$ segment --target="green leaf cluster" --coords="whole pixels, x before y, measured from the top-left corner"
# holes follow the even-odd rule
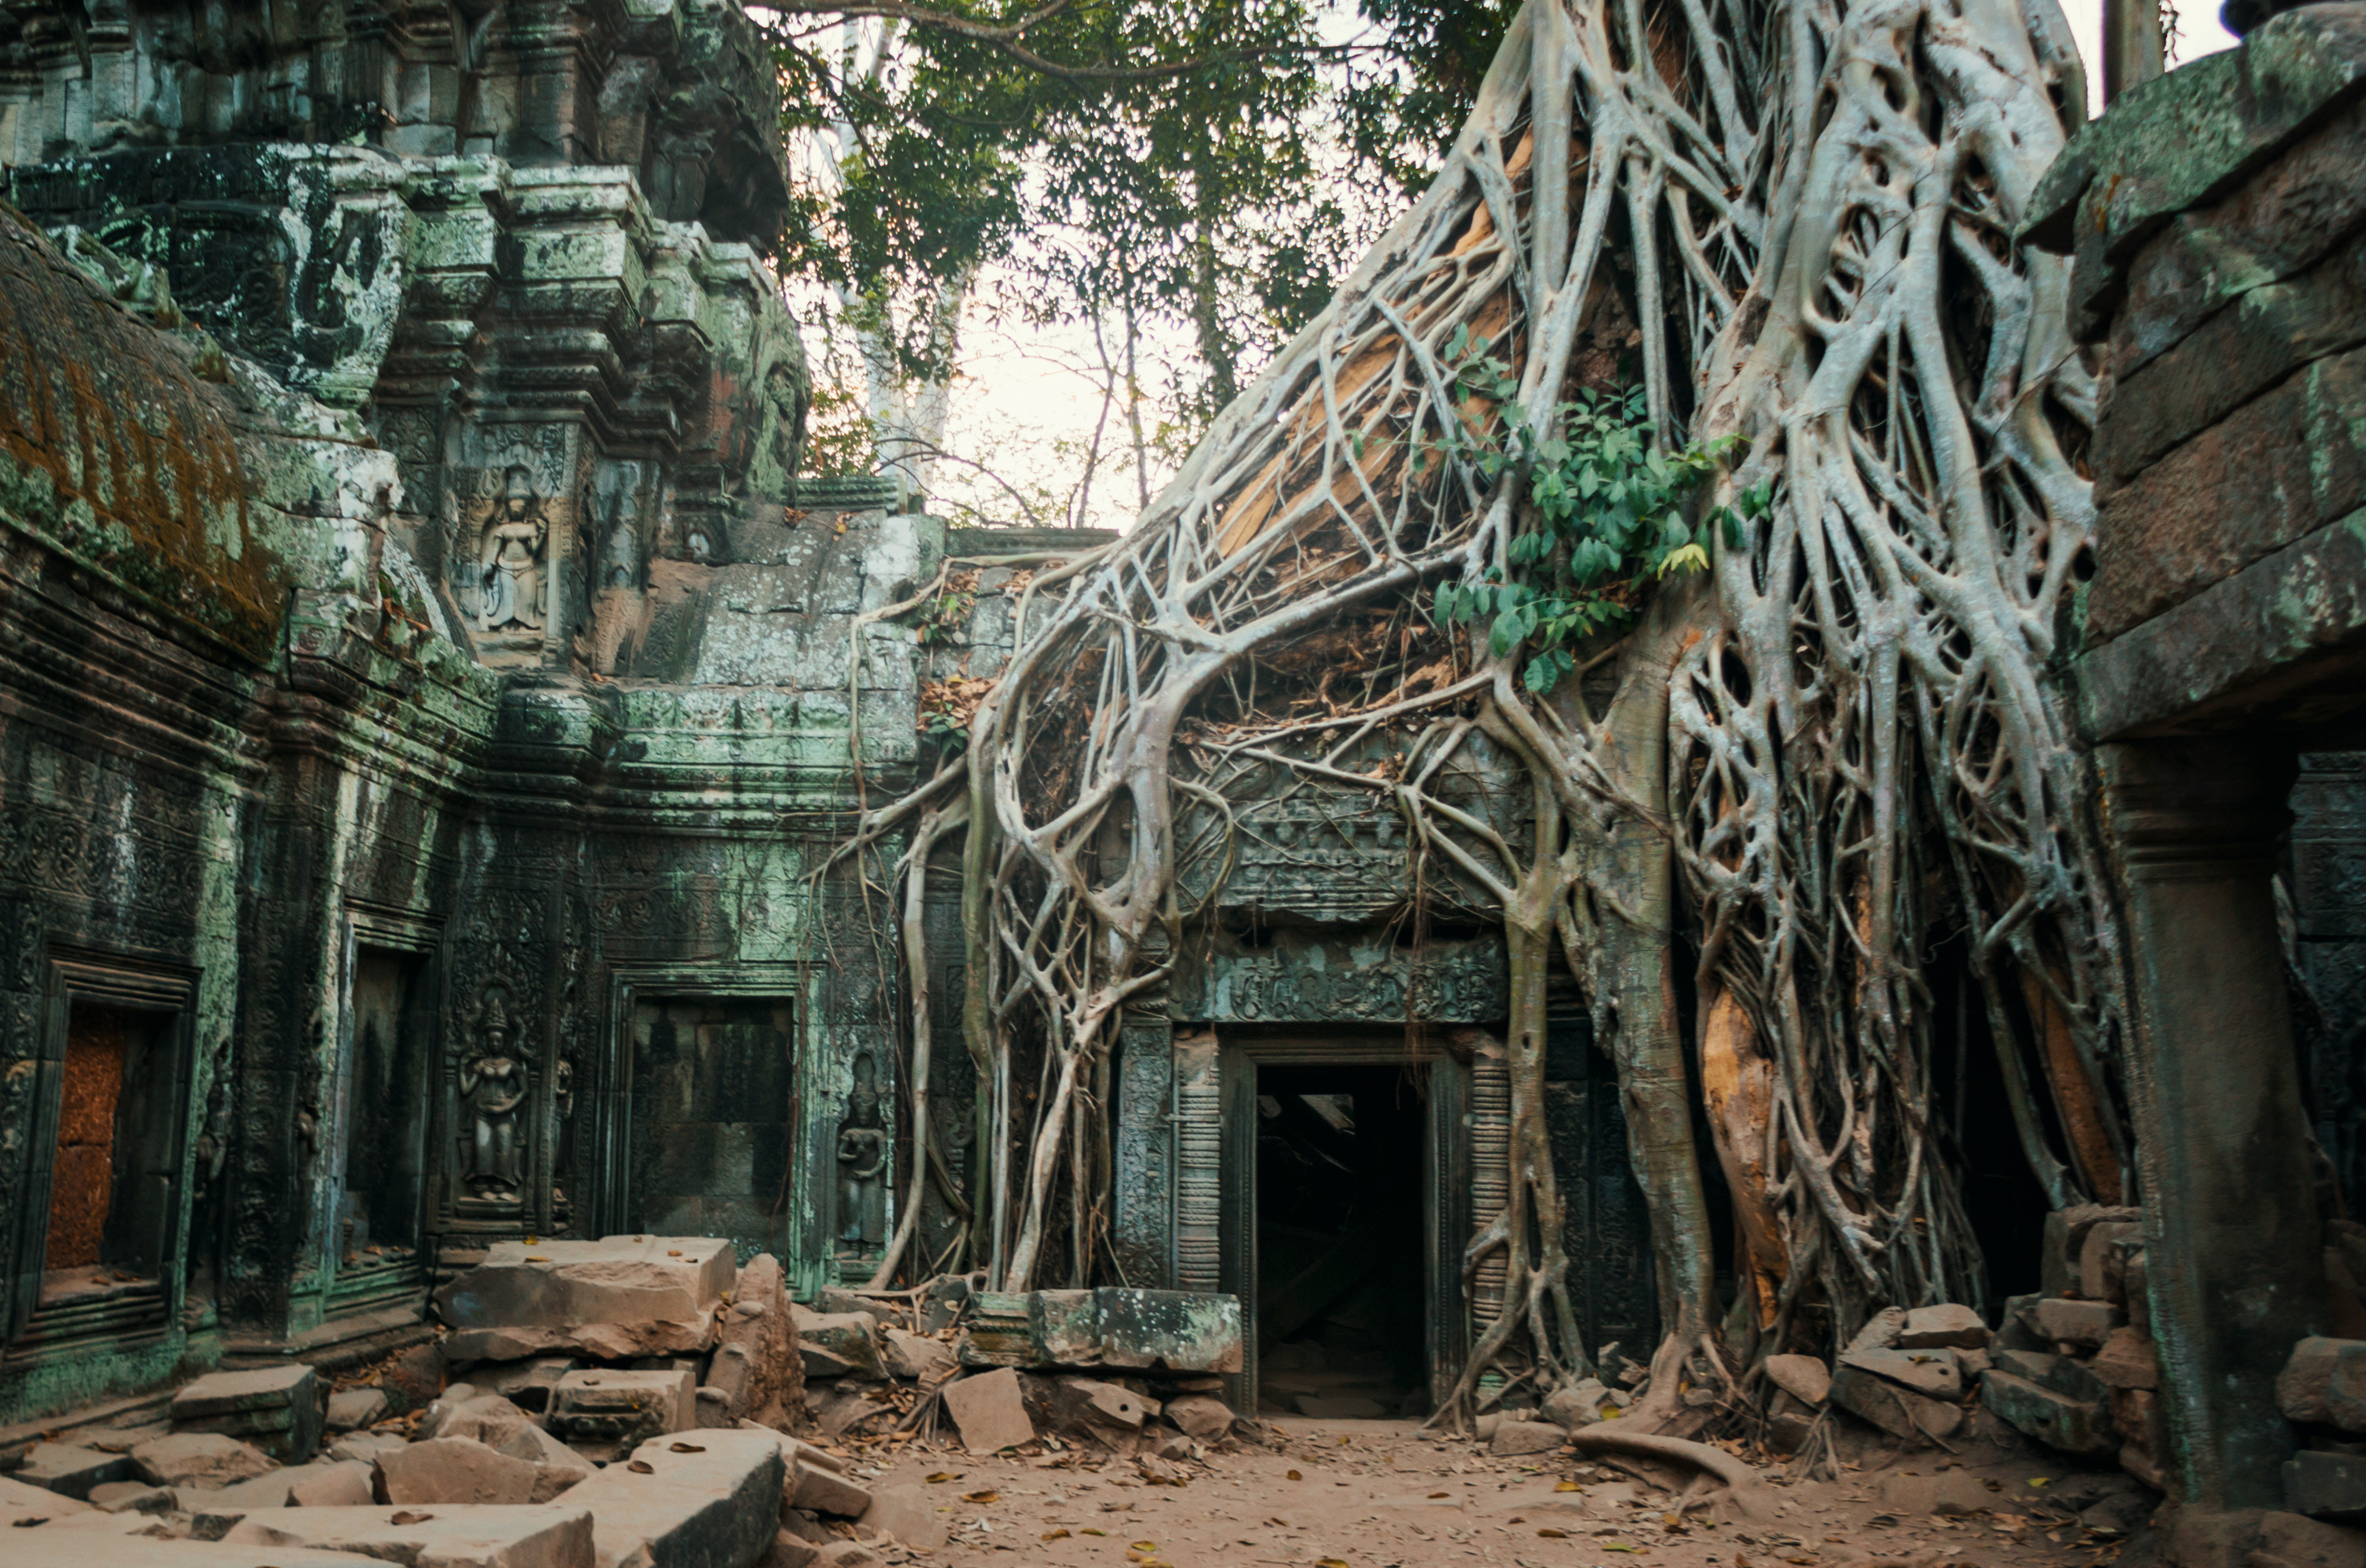
[[[1762,480],[1728,504],[1694,512],[1694,494],[1736,451],[1738,436],[1673,446],[1656,440],[1642,389],[1582,391],[1538,427],[1517,399],[1517,379],[1486,343],[1459,327],[1446,346],[1462,393],[1493,401],[1502,412],[1484,438],[1463,435],[1435,444],[1415,457],[1469,464],[1491,483],[1509,473],[1525,481],[1527,503],[1506,551],[1510,571],[1491,568],[1481,581],[1443,584],[1436,594],[1432,614],[1442,626],[1487,625],[1487,646],[1497,658],[1527,649],[1521,678],[1530,692],[1546,693],[1574,671],[1577,645],[1631,618],[1650,586],[1662,578],[1707,569],[1718,538],[1734,549],[1743,546],[1745,525],[1771,505],[1772,480]]]

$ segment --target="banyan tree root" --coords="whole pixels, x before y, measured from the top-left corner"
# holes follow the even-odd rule
[[[1755,1468],[1715,1447],[1687,1439],[1624,1429],[1625,1422],[1580,1427],[1569,1439],[1581,1456],[1616,1455],[1696,1470],[1724,1485],[1724,1498],[1741,1520],[1770,1521],[1775,1517],[1776,1497]]]
[[[1503,1290],[1457,1397],[1490,1370],[1566,1385],[1583,1374],[1542,1110],[1545,971],[1567,964],[1618,1071],[1633,1160],[1651,1215],[1665,1339],[1637,1426],[1770,1350],[1843,1341],[1877,1304],[1974,1298],[1981,1266],[1933,1115],[1933,1054],[1987,1026],[2033,1166],[2057,1198],[2107,1190],[2126,1148],[2115,1101],[2119,1018],[2094,853],[2062,703],[2042,676],[2093,521],[2078,462],[2096,389],[2063,330],[2064,267],[2014,243],[2032,186],[2082,115],[2079,66],[2055,0],[1533,0],[1515,20],[1434,185],[1213,429],[1134,529],[1030,590],[1010,662],[975,714],[965,760],[963,1032],[980,1076],[972,1258],[1001,1290],[1096,1279],[1110,1212],[1111,1041],[1129,1008],[1156,1003],[1189,936],[1206,930],[1261,791],[1323,790],[1394,812],[1412,849],[1414,928],[1434,896],[1500,919],[1511,949],[1512,1184],[1467,1261]],[[1425,602],[1438,585],[1504,581],[1529,513],[1526,474],[1454,455],[1511,418],[1547,435],[1577,389],[1640,384],[1659,438],[1738,438],[1711,502],[1764,485],[1773,503],[1701,578],[1631,584],[1642,619],[1549,694],[1526,690],[1519,649],[1492,653],[1430,627]],[[1715,1039],[1717,1164],[1743,1191],[1749,1311],[1719,1312],[1673,965],[1689,951]],[[1528,781],[1508,817],[1456,790],[1483,761]],[[1476,335],[1509,367],[1510,390],[1470,391],[1454,357]],[[1945,1015],[1930,964],[1948,942],[1969,1002]]]

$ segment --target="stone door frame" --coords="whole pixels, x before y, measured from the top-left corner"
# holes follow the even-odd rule
[[[1435,1043],[1410,1049],[1402,1032],[1391,1036],[1377,1028],[1369,1035],[1245,1033],[1237,1027],[1216,1027],[1213,1100],[1219,1125],[1213,1144],[1218,1164],[1216,1232],[1219,1290],[1239,1297],[1243,1325],[1243,1371],[1227,1378],[1227,1399],[1245,1416],[1255,1416],[1258,1389],[1258,1264],[1256,1233],[1258,1068],[1270,1066],[1398,1066],[1413,1064],[1428,1067],[1421,1175],[1424,1331],[1432,1403],[1442,1403],[1458,1381],[1469,1343],[1468,1311],[1461,1290],[1461,1258],[1470,1230],[1471,1153],[1469,1068]],[[1178,1133],[1189,1137],[1189,1111],[1177,1111]],[[1178,1234],[1195,1217],[1178,1213]]]
[[[352,1100],[355,1046],[355,987],[360,950],[366,948],[413,955],[422,967],[416,982],[424,1016],[411,1022],[425,1032],[425,1077],[419,1091],[426,1098],[427,1124],[416,1229],[420,1294],[407,1311],[414,1317],[423,1315],[429,1265],[438,1250],[434,1224],[444,1206],[440,1191],[453,1179],[446,1168],[450,1135],[442,1089],[446,1064],[443,1024],[447,1006],[443,917],[417,914],[349,897],[343,909],[336,1047],[332,1083],[322,1099],[331,1125],[323,1129],[322,1146],[332,1152],[318,1177],[321,1191],[314,1206],[317,1234],[310,1239],[321,1282],[321,1309],[324,1318],[355,1309],[335,1305],[336,1282],[343,1269],[336,1226],[355,1119]]]
[[[630,1182],[633,1134],[634,1017],[640,1000],[660,998],[771,999],[788,1004],[794,1060],[791,1066],[789,1122],[803,1146],[791,1149],[786,1164],[792,1174],[784,1220],[787,1247],[797,1255],[779,1259],[794,1288],[806,1294],[813,1286],[804,1276],[827,1266],[826,1218],[817,1203],[811,1142],[805,1134],[804,1111],[824,1099],[814,1077],[824,1055],[814,1033],[821,1017],[816,986],[824,966],[809,961],[739,962],[616,962],[607,965],[608,1023],[593,1083],[579,1088],[579,1104],[591,1114],[591,1131],[583,1145],[589,1167],[582,1179],[588,1190],[577,1200],[586,1218],[578,1227],[588,1237],[619,1232],[632,1206]]]
[[[166,1103],[177,1109],[163,1165],[175,1173],[157,1254],[162,1309],[103,1310],[62,1331],[55,1354],[72,1354],[71,1342],[100,1337],[142,1343],[163,1338],[179,1320],[186,1284],[191,1156],[190,1116],[199,971],[190,966],[52,943],[42,965],[41,1011],[22,1210],[13,1256],[6,1260],[7,1292],[0,1303],[0,1344],[39,1357],[51,1347],[19,1345],[36,1325],[63,1100],[65,1064],[74,1003],[164,1015],[163,1055],[173,1079]]]

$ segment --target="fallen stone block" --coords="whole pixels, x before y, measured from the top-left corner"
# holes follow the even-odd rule
[[[1936,1348],[1980,1349],[1989,1345],[1990,1331],[1976,1311],[1966,1305],[1950,1303],[1908,1310],[1895,1348],[1907,1350]]]
[[[2141,1226],[2134,1222],[2112,1221],[2099,1223],[2088,1229],[2079,1245],[2075,1276],[2081,1297],[2118,1304],[2124,1300],[2124,1263],[2128,1251],[2142,1245]]]
[[[465,1438],[434,1438],[378,1458],[374,1490],[377,1502],[392,1505],[525,1505],[532,1499],[536,1477],[535,1465]]]
[[[153,1439],[135,1447],[129,1455],[141,1478],[152,1484],[177,1488],[182,1486],[218,1487],[259,1476],[278,1467],[273,1460],[247,1444],[221,1434],[182,1433]]]
[[[1963,1381],[1953,1349],[1944,1348],[1921,1350],[1890,1349],[1850,1350],[1841,1357],[1842,1367],[1870,1372],[1932,1399],[1953,1403],[1963,1395]]]
[[[9,1568],[383,1568],[382,1562],[356,1553],[304,1548],[155,1538],[134,1535],[110,1535],[101,1542],[84,1531],[53,1528],[10,1530],[6,1556]]]
[[[1948,1438],[1962,1424],[1963,1411],[1959,1405],[1932,1399],[1902,1387],[1879,1375],[1848,1364],[1846,1357],[1832,1375],[1830,1400],[1863,1419],[1909,1442]]]
[[[886,1371],[895,1377],[930,1385],[950,1377],[958,1371],[958,1360],[952,1347],[940,1339],[891,1327],[884,1330],[884,1361]]]
[[[1155,1412],[1155,1405],[1120,1385],[1095,1379],[1070,1375],[1053,1378],[1022,1378],[1022,1393],[1028,1397],[1031,1416],[1039,1430],[1049,1429],[1074,1439],[1126,1448]]]
[[[333,1461],[357,1461],[372,1463],[379,1455],[407,1447],[410,1439],[393,1433],[355,1432],[340,1438],[331,1445],[327,1457]]]
[[[547,1502],[593,1473],[596,1468],[592,1461],[542,1428],[530,1425],[499,1451],[535,1465],[535,1476],[529,1502],[536,1504]]]
[[[138,1481],[124,1481],[102,1483],[92,1488],[87,1500],[92,1506],[111,1514],[133,1513],[162,1514],[174,1512],[176,1505],[174,1493],[168,1488],[158,1487]]]
[[[2125,1323],[2125,1314],[2109,1302],[2049,1298],[2039,1301],[2030,1311],[2031,1325],[2039,1337],[2057,1347],[2068,1346],[2082,1349],[2099,1348],[2112,1330]]]
[[[393,1414],[400,1415],[424,1408],[435,1399],[444,1386],[445,1369],[445,1354],[440,1340],[433,1340],[408,1349],[380,1369],[379,1388],[388,1397]]]
[[[839,1540],[817,1547],[812,1561],[813,1568],[880,1568],[887,1560],[873,1547],[859,1541]]]
[[[2012,1350],[1996,1352],[1995,1367],[2078,1401],[2107,1404],[2111,1390],[2079,1359],[2048,1351]]]
[[[1187,1436],[1203,1444],[1215,1444],[1230,1435],[1235,1421],[1234,1413],[1222,1401],[1211,1395],[1193,1393],[1166,1401],[1163,1414],[1167,1420]]]
[[[2147,1335],[2131,1325],[2112,1330],[2100,1351],[2088,1362],[2088,1370],[2100,1382],[2115,1389],[2154,1389],[2158,1387],[2159,1371],[2157,1348]]]
[[[299,1506],[248,1517],[222,1539],[227,1545],[290,1546],[354,1552],[368,1558],[434,1568],[593,1568],[592,1517],[588,1510],[574,1506],[501,1507],[445,1504],[432,1508]]]
[[[2313,1335],[2299,1341],[2276,1382],[2278,1407],[2290,1420],[2335,1426],[2348,1431],[2366,1431],[2366,1340],[2342,1339]]]
[[[463,1438],[501,1450],[532,1425],[527,1414],[504,1397],[481,1393],[439,1414],[429,1435],[435,1438]]]
[[[2078,1399],[2004,1370],[2002,1359],[1982,1382],[1982,1401],[1989,1410],[2025,1434],[2063,1451],[2075,1454],[2107,1455],[2115,1453],[2120,1444],[2107,1407],[2101,1401]]]
[[[817,1547],[789,1531],[784,1529],[776,1531],[773,1543],[757,1562],[756,1568],[809,1568],[817,1554]]]
[[[2248,1562],[2254,1564],[2270,1563],[2275,1568],[2366,1568],[2366,1532],[2290,1513],[2270,1511],[2261,1516],[2259,1525],[2259,1543]]]
[[[1550,1421],[1511,1419],[1507,1418],[1497,1426],[1489,1442],[1489,1452],[1495,1457],[1517,1457],[1555,1451],[1569,1438],[1561,1426]]]
[[[1604,1419],[1608,1392],[1597,1379],[1588,1378],[1573,1385],[1556,1388],[1543,1399],[1538,1415],[1567,1431],[1572,1431]]]
[[[382,1388],[360,1387],[332,1393],[328,1401],[323,1424],[328,1433],[343,1433],[368,1427],[392,1414],[390,1401]]]
[[[16,1480],[77,1500],[86,1500],[96,1486],[133,1479],[138,1471],[134,1461],[130,1457],[64,1443],[35,1443],[13,1475]],[[155,1483],[154,1479],[141,1475],[138,1478]]]
[[[973,1296],[972,1318],[959,1346],[959,1360],[972,1366],[1120,1368],[1189,1372],[1237,1372],[1243,1364],[1238,1298],[1216,1293],[1149,1291],[1110,1287],[1089,1292],[977,1292]]]
[[[800,1461],[792,1468],[786,1483],[785,1505],[837,1517],[859,1519],[869,1508],[873,1500],[870,1491],[839,1472]]]
[[[874,1490],[868,1509],[861,1516],[858,1523],[910,1549],[931,1553],[945,1547],[951,1526],[950,1509],[941,1509],[925,1485],[910,1483],[901,1483]]]
[[[601,1568],[610,1568],[643,1550],[652,1568],[733,1568],[756,1562],[773,1542],[783,1498],[785,1472],[778,1434],[740,1430],[656,1438],[641,1444],[627,1461],[611,1464],[561,1496],[561,1506],[589,1508],[593,1517],[594,1554]]]
[[[695,1387],[690,1371],[640,1371],[601,1368],[569,1372],[554,1388],[546,1426],[551,1434],[592,1460],[604,1461],[656,1436],[693,1429],[696,1424]]]
[[[733,1384],[725,1386],[734,1418],[754,1417],[768,1424],[785,1423],[787,1411],[803,1399],[802,1359],[792,1353],[794,1337],[787,1285],[780,1261],[769,1253],[753,1258],[738,1271],[730,1309],[719,1329],[721,1350],[730,1350],[736,1362],[744,1352],[745,1382],[732,1371]],[[709,1382],[723,1382],[710,1374]]]
[[[291,1478],[287,1501],[287,1506],[306,1507],[367,1507],[374,1503],[376,1465],[363,1461],[338,1461],[289,1472]]]
[[[514,1361],[483,1362],[470,1369],[468,1378],[485,1394],[499,1395],[531,1414],[546,1412],[552,1389],[565,1374],[581,1365],[580,1359],[569,1356],[546,1356]]]
[[[2285,1506],[2293,1513],[2322,1519],[2352,1520],[2366,1518],[2366,1455],[2304,1450],[2283,1465]]]
[[[2135,1207],[2084,1204],[2052,1213],[2045,1221],[2041,1255],[2041,1294],[2050,1297],[2058,1296],[2078,1284],[2079,1267],[2087,1235],[2096,1225],[2105,1224],[2140,1224],[2142,1212]]]
[[[1007,1368],[959,1379],[944,1385],[939,1394],[966,1449],[972,1452],[992,1452],[1036,1440],[1037,1435],[1027,1413],[1018,1372]]]
[[[284,1366],[212,1373],[197,1378],[176,1392],[171,1403],[171,1417],[176,1430],[213,1432],[242,1438],[286,1464],[307,1462],[318,1450],[322,1428],[322,1390],[315,1371],[308,1365],[296,1363]]]
[[[445,1339],[445,1354],[459,1359],[519,1359],[562,1349],[610,1359],[704,1351],[714,1344],[715,1309],[736,1278],[731,1243],[722,1238],[637,1235],[583,1241],[498,1242],[490,1248],[484,1262],[434,1292],[437,1314],[457,1331]]]
[[[1884,1309],[1871,1316],[1851,1340],[1845,1350],[1852,1351],[1894,1348],[1903,1329],[1906,1316],[1904,1309],[1892,1307]]]
[[[472,1382],[459,1382],[450,1385],[424,1407],[412,1427],[412,1436],[416,1440],[437,1436],[443,1423],[460,1408],[483,1395],[483,1391]]]
[[[806,1381],[845,1376],[876,1379],[881,1373],[880,1329],[876,1319],[865,1312],[823,1314],[792,1306],[792,1320]]]
[[[1831,1378],[1831,1370],[1820,1357],[1802,1354],[1787,1354],[1769,1357],[1764,1364],[1770,1381],[1808,1406],[1822,1405],[1829,1395]]]
[[[0,1528],[15,1527],[18,1520],[28,1518],[51,1519],[91,1510],[92,1505],[11,1477],[0,1474]],[[140,1484],[136,1483],[102,1483],[97,1485]]]

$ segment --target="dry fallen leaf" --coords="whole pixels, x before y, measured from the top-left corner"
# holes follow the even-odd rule
[[[642,1474],[654,1473],[654,1467],[646,1461],[636,1459],[628,1461],[625,1467],[629,1472]]]
[[[1301,1472],[1297,1470],[1293,1469],[1287,1472],[1287,1479],[1293,1482],[1302,1480]]]
[[[1581,1490],[1579,1483],[1573,1481],[1565,1479],[1557,1483],[1554,1488],[1556,1493],[1573,1493]]]
[[[1107,1532],[1097,1529],[1087,1528],[1081,1528],[1078,1533],[1085,1536],[1100,1537],[1106,1537]]]
[[[1559,1529],[1545,1528],[1538,1529],[1537,1533],[1540,1538],[1550,1539],[1567,1539],[1567,1532]]]
[[[397,1511],[391,1517],[389,1522],[394,1525],[404,1526],[427,1522],[434,1517],[431,1514],[415,1512]]]
[[[707,1450],[702,1446],[680,1441],[676,1441],[670,1445],[670,1451],[677,1453],[702,1453]]]
[[[998,1492],[989,1489],[963,1495],[962,1500],[968,1503],[978,1504],[990,1504],[998,1500]]]
[[[1449,1492],[1440,1491],[1426,1495],[1430,1499],[1444,1498],[1450,1495]]]
[[[1065,1529],[1059,1529],[1043,1534],[1040,1539],[1044,1541],[1048,1541],[1070,1538],[1071,1532]]]
[[[1348,1564],[1343,1561],[1338,1559],[1328,1557],[1317,1560],[1316,1568],[1349,1568]]]
[[[957,1475],[948,1472],[936,1472],[926,1477],[927,1482],[932,1483],[939,1483],[955,1481],[961,1478]]]

